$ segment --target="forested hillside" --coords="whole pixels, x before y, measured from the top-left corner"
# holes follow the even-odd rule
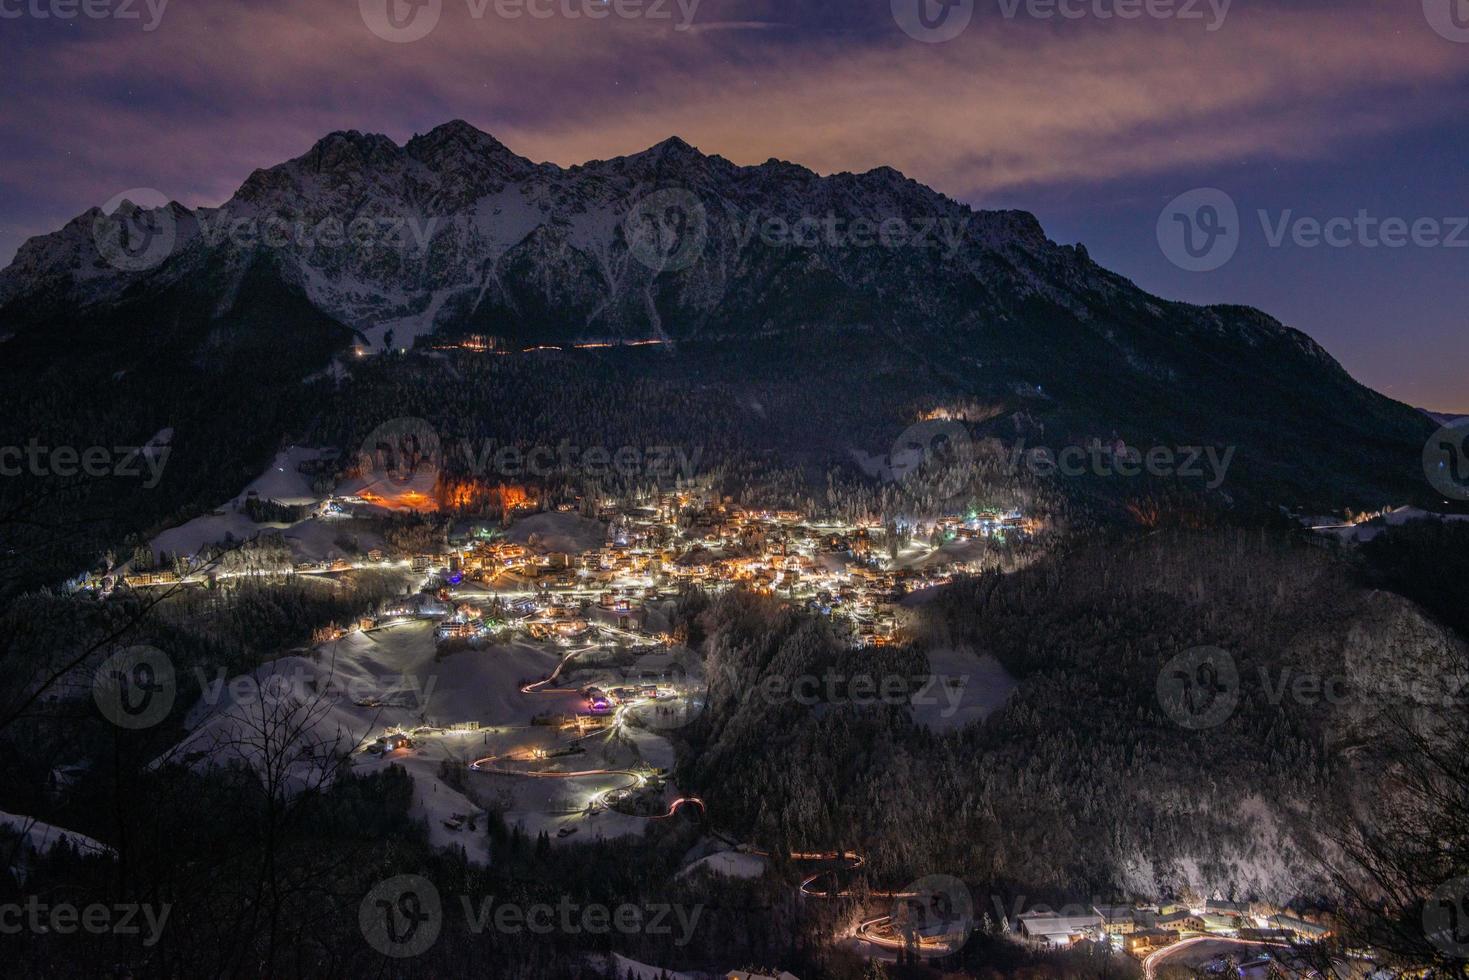
[[[1325,892],[1314,814],[1336,810],[1345,797],[1369,801],[1378,759],[1370,753],[1400,710],[1425,708],[1441,720],[1464,706],[1423,702],[1469,669],[1465,645],[1402,598],[1366,590],[1349,567],[1326,554],[1257,532],[1215,532],[1094,541],[1060,560],[958,583],[916,610],[918,642],[905,651],[854,654],[836,649],[821,625],[748,597],[728,596],[709,615],[713,672],[709,711],[699,722],[683,775],[709,799],[714,819],[777,847],[848,848],[868,853],[873,882],[886,886],[941,872],[1034,900],[1075,900],[1078,887],[1116,899],[1216,895],[1284,902]],[[927,650],[957,645],[993,654],[1021,684],[1004,708],[982,725],[947,735],[916,729],[903,709],[836,703],[811,708],[731,693],[758,690],[763,678],[841,669],[912,676]],[[1226,650],[1237,670],[1237,706],[1221,723],[1195,730],[1178,724],[1158,698],[1159,675],[1178,653],[1205,646]],[[1296,685],[1302,675],[1332,686],[1330,697]]]

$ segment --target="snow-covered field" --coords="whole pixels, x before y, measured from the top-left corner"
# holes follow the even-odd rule
[[[234,502],[238,503],[253,491],[261,500],[272,500],[285,505],[313,504],[322,498],[311,488],[309,480],[298,469],[302,463],[318,461],[323,457],[324,450],[292,446],[280,452],[261,476],[248,485]]]
[[[295,523],[253,522],[244,511],[245,502],[252,492],[262,501],[270,501],[289,506],[305,506],[317,504],[324,498],[312,491],[309,480],[299,469],[300,464],[320,459],[325,450],[294,446],[280,452],[262,474],[243,489],[240,494],[214,511],[162,532],[149,543],[155,554],[166,552],[172,555],[192,556],[229,540],[244,541],[269,531],[280,532],[296,561],[323,561],[351,557],[351,553],[336,542],[345,531],[340,521],[312,516]],[[351,532],[360,551],[381,546],[383,542],[377,535],[355,529]]]
[[[751,879],[760,877],[770,864],[764,856],[733,851],[723,851],[708,855],[690,864],[681,870],[678,876],[682,877],[696,873],[699,869],[707,869],[712,872],[727,877]]]
[[[910,563],[908,567],[929,571],[942,569],[949,564],[973,562],[984,556],[990,547],[987,542],[977,539],[950,541],[918,560]]]
[[[0,811],[0,830],[21,835],[24,839],[26,849],[33,855],[44,855],[65,842],[81,854],[109,855],[113,853],[112,848],[88,836],[38,821],[34,818]]]
[[[68,846],[80,854],[94,856],[115,856],[112,848],[88,836],[39,821],[32,817],[0,811],[0,851],[10,863],[8,867],[0,867],[0,877],[7,871],[19,882],[24,882],[33,861],[48,854],[57,847]],[[12,843],[12,834],[19,842],[19,848]]]
[[[915,694],[913,711],[915,722],[937,731],[959,729],[984,719],[1004,704],[1018,683],[991,654],[978,655],[969,648],[929,649],[927,656],[935,681]]]
[[[350,560],[366,550],[383,547],[384,542],[378,534],[355,527],[349,529],[340,521],[312,516],[293,524],[252,522],[242,511],[228,510],[199,517],[161,533],[149,543],[155,554],[166,552],[172,555],[192,556],[230,540],[241,541],[252,539],[265,532],[280,532],[295,561],[330,561],[338,559]],[[337,540],[345,534],[355,541],[355,549],[344,548]]]
[[[250,520],[244,513],[234,510],[232,505],[226,505],[226,510],[197,517],[179,526],[163,531],[149,543],[155,555],[166,552],[172,555],[193,556],[212,546],[230,540],[240,541],[249,539],[266,530],[286,530],[289,524],[259,524]]]
[[[616,977],[621,980],[630,976],[638,980],[699,980],[701,979],[693,974],[670,971],[638,962],[614,953],[612,957]]]
[[[641,833],[648,819],[605,810],[593,816],[581,811],[604,792],[627,785],[631,778],[615,771],[643,764],[661,767],[673,764],[672,745],[656,733],[633,731],[617,736],[598,735],[575,743],[583,752],[520,763],[536,750],[548,755],[571,744],[555,728],[530,724],[536,714],[573,711],[584,706],[577,693],[522,693],[522,685],[549,675],[567,650],[527,640],[437,657],[432,623],[419,621],[344,637],[306,654],[281,657],[244,679],[209,678],[204,697],[187,715],[194,732],[169,754],[203,767],[239,758],[263,770],[262,719],[288,719],[294,730],[290,762],[278,764],[278,782],[294,791],[321,778],[321,761],[332,748],[344,751],[367,745],[389,731],[410,731],[414,744],[381,755],[355,750],[352,764],[365,771],[400,764],[415,778],[414,812],[428,820],[431,838],[437,846],[463,846],[472,860],[491,860],[481,821],[474,831],[444,826],[454,815],[477,816],[491,804],[503,807],[509,824],[521,824],[530,835],[575,827],[577,840]],[[556,778],[469,771],[469,763],[491,757],[502,761],[494,768],[572,772],[612,770],[609,774]],[[466,792],[456,791],[439,773],[446,760],[461,772]],[[453,730],[468,723],[478,724],[478,730]],[[314,747],[303,755],[296,746]]]
[[[573,513],[545,512],[516,520],[506,534],[508,540],[521,544],[533,544],[544,551],[576,554],[602,546],[606,541],[606,524]]]

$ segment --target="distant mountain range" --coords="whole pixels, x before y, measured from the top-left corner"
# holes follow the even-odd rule
[[[296,159],[252,174],[222,208],[89,209],[55,233],[30,240],[0,277],[0,333],[5,377],[23,390],[69,388],[95,403],[131,399],[137,416],[172,388],[225,405],[279,397],[355,345],[370,350],[444,344],[473,334],[504,349],[656,341],[673,353],[647,369],[698,385],[759,383],[769,399],[800,386],[868,423],[899,430],[936,404],[982,404],[987,433],[1057,446],[1091,442],[1239,448],[1225,494],[1270,502],[1365,506],[1426,496],[1419,456],[1432,424],[1419,412],[1359,385],[1314,340],[1256,310],[1235,306],[1200,307],[1161,300],[1092,262],[1084,247],[1054,244],[1028,212],[972,210],[888,168],[827,176],[779,160],[744,168],[673,138],[635,155],[566,168],[527,160],[467,123],[455,121],[398,145],[383,135],[332,133]],[[138,418],[137,429],[175,425],[186,439],[177,398],[166,418]],[[252,425],[289,423],[275,414]]]

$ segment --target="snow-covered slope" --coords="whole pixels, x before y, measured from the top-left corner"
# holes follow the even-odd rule
[[[88,836],[40,821],[32,817],[0,811],[0,846],[10,862],[8,867],[0,867],[0,878],[7,871],[19,881],[23,883],[34,860],[45,856],[57,847],[68,847],[83,856],[110,857],[116,855],[112,848]],[[11,840],[13,835],[20,847],[14,847]]]

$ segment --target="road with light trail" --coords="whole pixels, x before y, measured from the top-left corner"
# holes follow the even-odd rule
[[[894,899],[923,897],[923,893],[867,891],[858,896],[847,890],[817,890],[816,883],[830,876],[834,888],[841,874],[859,869],[867,865],[864,855],[842,851],[792,852],[784,857],[793,862],[841,862],[841,866],[818,871],[803,878],[798,889],[802,896],[827,899],[862,898],[879,898]],[[626,785],[603,792],[597,799],[600,805],[607,806],[606,797],[612,793],[642,787],[645,777],[633,771],[600,769],[575,772],[509,769],[497,765],[498,757],[490,756],[469,763],[471,771],[532,778],[566,779],[617,776],[626,776],[630,780]],[[866,920],[856,927],[855,934],[860,939],[882,949],[899,950],[909,948],[904,938],[879,935],[875,932],[890,924],[893,917],[886,915]],[[524,685],[521,694],[580,694],[579,690],[550,688],[570,661],[590,648],[569,652],[546,678]],[[665,813],[647,818],[655,820],[669,819],[686,806],[696,806],[707,821],[708,809],[703,800],[697,797],[680,797],[672,802]],[[711,829],[712,834],[746,853],[769,859],[775,856],[770,852],[747,848]],[[924,948],[936,941],[920,938],[919,951],[936,957],[953,951],[946,946],[930,951]],[[620,705],[615,716],[615,724],[621,726],[623,712],[634,703]]]
[[[1163,960],[1184,949],[1203,942],[1240,945],[1248,947],[1272,947],[1294,949],[1291,944],[1239,939],[1213,935],[1190,938],[1155,951],[1144,958],[1142,965],[1147,980],[1153,980],[1158,966]]]

